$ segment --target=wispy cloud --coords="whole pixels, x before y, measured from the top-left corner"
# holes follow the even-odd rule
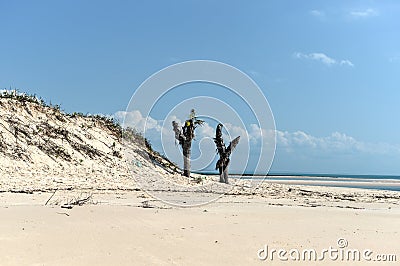
[[[378,16],[380,15],[377,9],[371,8],[368,8],[364,9],[360,9],[344,10],[338,13],[332,13],[332,9],[331,12],[327,12],[323,10],[315,9],[310,10],[309,13],[312,16],[320,20],[333,19],[343,18],[353,20],[358,20],[365,19]]]
[[[345,60],[341,60],[340,63],[340,65],[346,65],[352,67],[354,67],[354,64],[350,61],[346,59]]]
[[[296,52],[295,54],[294,52],[294,57],[298,59],[302,59],[318,61],[328,66],[337,65],[343,65],[347,66],[354,67],[354,64],[349,60],[348,59],[338,60],[328,56],[326,54],[322,53],[313,53],[305,54],[300,52]]]
[[[364,10],[350,11],[349,13],[350,17],[358,19],[360,18],[364,18],[373,17],[378,15],[378,11],[372,8],[369,8]]]
[[[319,61],[326,65],[333,65],[337,63],[338,62],[334,59],[328,56],[323,53],[315,53],[305,54],[298,52],[296,54],[295,52],[295,57],[299,59],[307,59]]]
[[[319,18],[324,18],[325,16],[325,12],[321,10],[319,10],[313,9],[315,10],[311,10],[309,13],[313,16]]]

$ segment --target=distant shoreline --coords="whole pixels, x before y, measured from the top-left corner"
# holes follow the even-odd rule
[[[391,179],[400,180],[400,175],[389,175],[367,174],[340,174],[318,173],[297,173],[289,172],[285,173],[279,172],[271,172],[266,175],[264,174],[258,174],[246,173],[242,174],[232,172],[234,173],[230,173],[230,176],[245,176],[266,177],[264,176],[270,177],[274,177],[279,176],[286,177],[290,176],[291,177],[320,177],[343,178],[355,178],[378,179]],[[192,172],[197,174],[212,175],[218,175],[218,173],[214,172],[210,172],[204,171],[200,172],[196,171],[192,171]]]
[[[267,175],[243,174],[242,175],[232,174],[229,177],[236,179],[244,179],[263,180],[270,183],[293,185],[324,186],[335,187],[356,188],[382,190],[395,191],[400,191],[400,176],[390,175],[350,175],[318,174],[288,173],[270,173]],[[215,173],[211,173],[208,175],[216,175]]]

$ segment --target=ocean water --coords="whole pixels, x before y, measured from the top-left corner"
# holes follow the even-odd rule
[[[270,173],[266,176],[258,175],[236,175],[232,174],[231,177],[234,178],[251,179],[268,181],[276,183],[299,185],[326,186],[372,189],[396,191],[400,191],[400,176],[392,175],[354,175],[332,174],[317,174],[295,173]]]

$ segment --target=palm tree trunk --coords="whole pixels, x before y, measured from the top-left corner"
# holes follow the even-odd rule
[[[183,151],[184,169],[184,176],[189,177],[190,177],[190,167],[191,149],[191,141],[185,141],[183,147]]]
[[[223,182],[227,184],[228,184],[228,175],[229,177],[228,171],[228,167],[224,167],[226,168],[223,170]]]
[[[223,183],[224,183],[223,169],[222,166],[218,168],[220,177],[220,182]]]
[[[230,183],[228,181],[229,176],[228,165],[223,165],[219,167],[220,181],[222,183],[226,183],[226,184]]]

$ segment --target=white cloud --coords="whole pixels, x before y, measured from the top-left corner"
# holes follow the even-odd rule
[[[161,128],[160,122],[150,117],[143,117],[140,111],[135,110],[131,112],[121,111],[116,112],[113,117],[122,124],[123,123],[124,123],[123,127],[131,127],[141,131],[154,129],[160,132]]]
[[[311,10],[310,13],[311,15],[318,18],[322,18],[325,17],[325,12],[320,10]]]
[[[354,65],[350,60],[346,59],[342,60],[338,60],[330,57],[323,53],[312,53],[306,54],[298,52],[296,52],[295,54],[294,52],[294,57],[298,59],[304,59],[309,60],[318,61],[328,66],[337,65],[346,65],[352,67],[354,67]]]
[[[316,137],[308,134],[302,131],[291,132],[283,131],[277,131],[277,143],[278,147],[285,149],[290,152],[296,151],[303,153],[312,152],[318,154],[341,154],[345,153],[366,154],[379,154],[384,155],[395,154],[400,155],[400,146],[392,145],[385,143],[373,143],[360,141],[343,133],[335,132],[328,136],[324,137]]]
[[[352,67],[354,67],[354,64],[350,61],[346,59],[347,60],[342,60],[340,61],[340,65],[346,65]]]
[[[197,129],[197,130],[201,136],[206,137],[208,137],[213,138],[215,135],[215,129],[211,127],[208,123],[204,123],[202,126]]]
[[[233,125],[229,123],[225,123],[224,126],[227,131],[228,131],[229,137],[233,139],[234,138],[237,136],[242,136],[242,138],[247,138],[248,134],[245,129],[239,126]]]
[[[376,16],[378,15],[378,13],[375,9],[369,8],[364,10],[351,11],[349,14],[352,18],[366,18]]]
[[[366,160],[369,158],[400,158],[400,145],[393,145],[386,143],[377,143],[360,141],[353,137],[343,133],[338,132],[334,132],[327,136],[317,137],[300,130],[292,132],[276,130],[277,131],[262,129],[256,124],[248,125],[248,131],[243,127],[227,123],[223,125],[229,136],[223,136],[227,145],[230,140],[238,136],[242,136],[236,152],[233,155],[236,163],[234,167],[241,170],[242,164],[246,164],[248,157],[248,152],[256,151],[255,158],[261,149],[266,153],[272,151],[274,137],[276,139],[277,155],[278,165],[283,165],[289,169],[294,165],[294,169],[301,167],[301,162],[308,161],[312,170],[315,164],[317,166],[323,164],[334,169],[333,163],[329,166],[329,161],[334,159],[336,163],[342,164],[351,164],[351,160],[358,161]],[[116,118],[125,118],[126,124],[143,128],[146,121],[146,137],[149,138],[154,148],[180,165],[182,160],[179,148],[176,144],[172,127],[172,121],[176,121],[182,126],[182,122],[175,116],[168,117],[165,121],[161,120],[156,120],[150,117],[146,119],[139,111],[128,112],[120,111],[113,116]],[[193,151],[196,145],[203,145],[201,150],[203,155],[196,159],[194,165],[208,165],[213,159],[215,155],[215,148],[211,139],[211,145],[209,139],[214,137],[215,133],[215,128],[206,123],[196,130],[196,140],[193,145]],[[202,142],[203,139],[208,139],[208,142]]]
[[[384,143],[371,143],[359,141],[352,137],[340,132],[334,132],[330,135],[325,137],[318,137],[308,134],[303,131],[298,131],[292,132],[276,130],[274,135],[270,130],[262,129],[257,124],[249,124],[249,131],[242,127],[226,123],[224,126],[230,136],[225,136],[226,140],[232,139],[237,136],[241,136],[241,141],[250,143],[250,145],[259,145],[261,141],[269,142],[276,136],[277,146],[290,151],[298,149],[302,151],[315,151],[319,153],[344,152],[377,153],[381,154],[394,153],[400,154],[400,146],[391,145]],[[153,136],[164,134],[164,136],[173,136],[172,125],[172,121],[177,121],[180,125],[182,122],[175,116],[168,117],[165,121],[161,120],[159,121],[149,117],[147,119],[138,111],[127,112],[123,111],[119,111],[113,116],[121,122],[125,116],[125,126],[132,126],[139,130],[143,129],[146,122],[146,135]],[[203,138],[213,138],[215,134],[215,128],[211,127],[208,123],[205,123],[196,130],[196,139],[199,140]]]
[[[331,58],[326,55],[322,53],[313,53],[308,56],[313,60],[318,60],[327,65],[331,65],[336,63],[336,60],[332,58]]]

